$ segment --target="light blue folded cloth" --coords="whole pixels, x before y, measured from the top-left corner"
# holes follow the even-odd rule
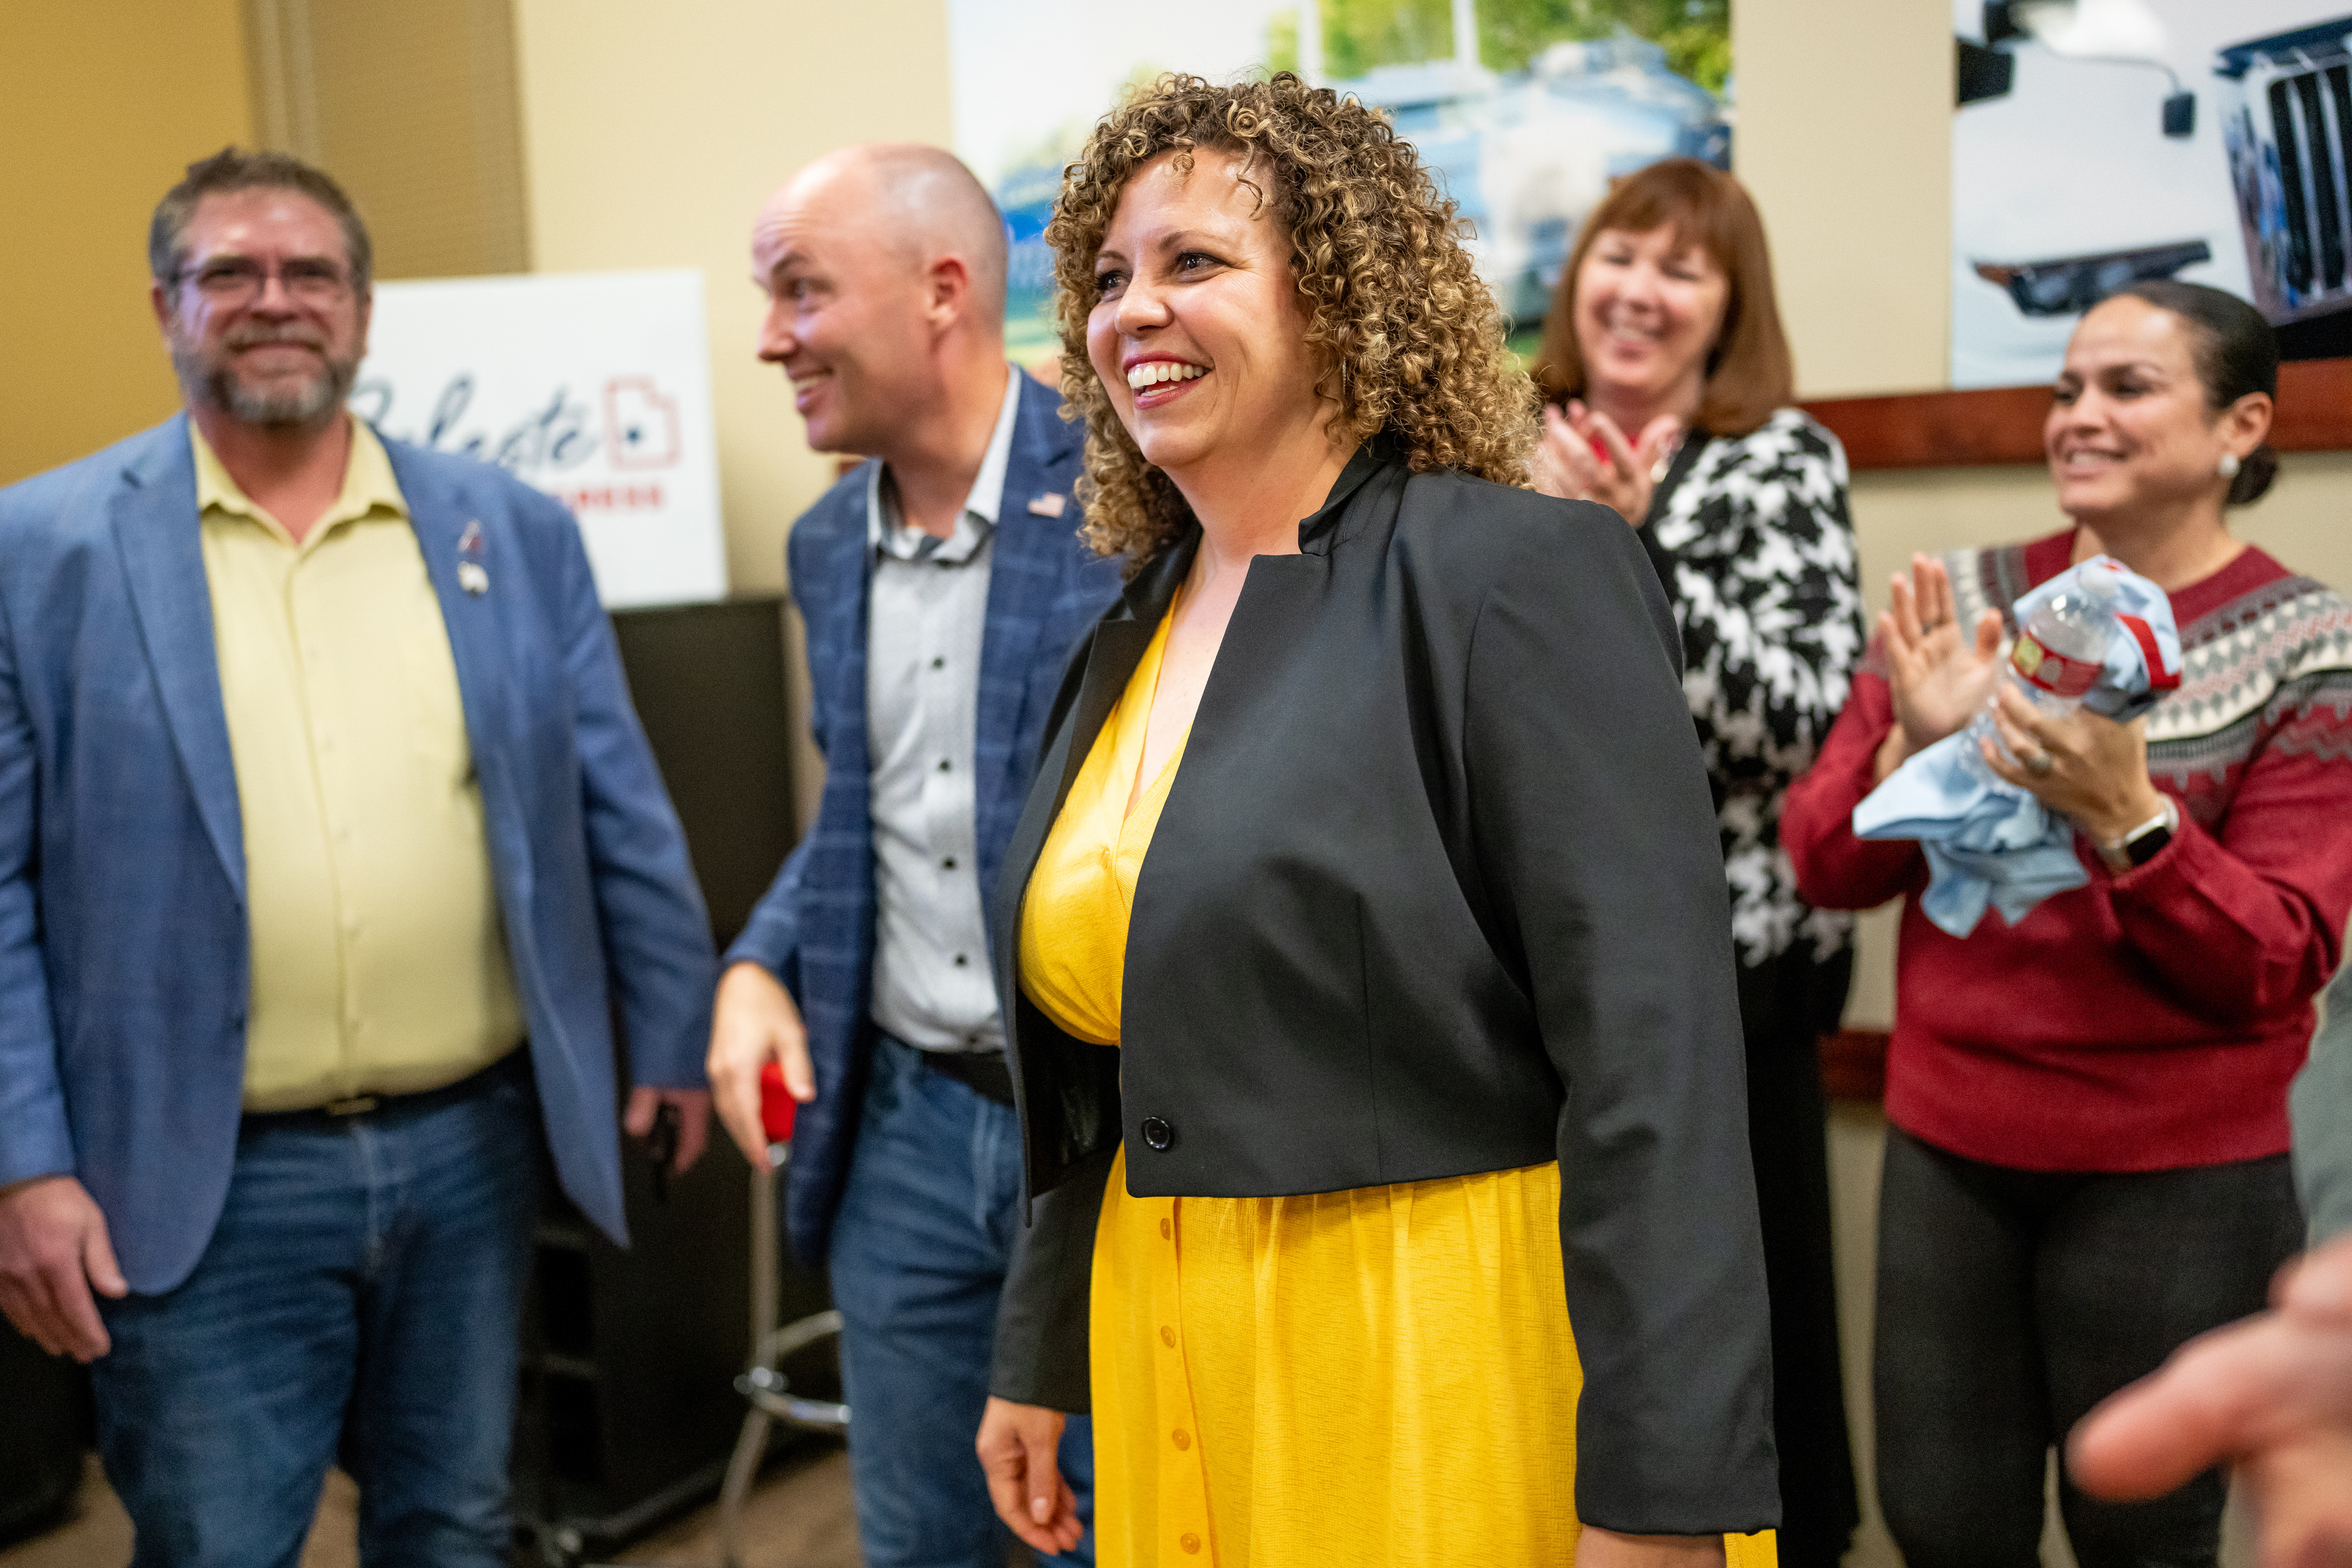
[[[1860,838],[1919,840],[1930,868],[1931,882],[1921,900],[1922,912],[1941,929],[1959,938],[1970,934],[1989,904],[2011,926],[2045,898],[2086,884],[2088,878],[2074,848],[2072,823],[2046,810],[2031,794],[1997,779],[1980,778],[1964,765],[1962,748],[1975,744],[1965,729],[1916,753],[1855,807],[1852,825]],[[2124,631],[2110,642],[2100,673],[2083,700],[2084,707],[2122,722],[2137,718],[2180,681],[2179,630],[2163,590],[2103,554],[2078,564],[2022,596],[2013,607],[2017,626],[2026,624],[2043,602],[2074,584],[2080,573],[2113,573],[2116,588],[2110,604]]]

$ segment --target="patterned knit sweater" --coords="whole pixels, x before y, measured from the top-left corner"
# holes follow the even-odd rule
[[[2217,573],[2170,595],[2183,648],[2183,682],[2147,715],[2150,780],[2182,805],[2183,829],[2145,866],[2111,877],[2078,835],[2090,885],[2047,900],[2013,928],[1989,918],[1966,940],[1939,931],[1916,908],[1928,876],[1915,843],[1855,839],[1850,814],[1872,786],[1874,752],[1895,722],[1881,648],[1874,645],[1817,767],[1790,794],[1782,830],[1801,888],[1818,904],[1860,910],[1907,893],[1898,946],[1897,1016],[1888,1063],[1887,1115],[1915,1136],[1970,1159],[2033,1171],[2144,1171],[2275,1155],[2288,1148],[2286,1086],[2304,1058],[2313,1026],[2312,998],[2334,973],[2352,900],[2352,603],[2251,547]],[[2071,530],[2028,544],[1948,556],[1963,626],[2063,570],[2074,546]]]
[[[1779,824],[1784,793],[1811,764],[1844,701],[1864,636],[1856,548],[1848,510],[1846,458],[1833,434],[1791,407],[1744,437],[1710,437],[1685,454],[1654,499],[1644,539],[1665,581],[1685,650],[1684,686],[1715,789],[1738,953],[1743,963],[1759,966],[1801,942],[1825,959],[1851,943],[1852,916],[1807,906],[1780,841]]]

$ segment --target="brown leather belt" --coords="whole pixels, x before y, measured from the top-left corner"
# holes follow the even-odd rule
[[[529,1078],[530,1071],[529,1047],[521,1046],[499,1060],[453,1083],[428,1090],[404,1094],[368,1094],[334,1101],[321,1106],[268,1112],[245,1112],[241,1120],[247,1125],[285,1126],[305,1122],[335,1124],[380,1114],[426,1111],[469,1098],[511,1078]]]

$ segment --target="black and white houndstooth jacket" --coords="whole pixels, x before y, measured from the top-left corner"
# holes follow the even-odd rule
[[[1790,860],[1779,843],[1779,822],[1787,788],[1809,767],[1844,701],[1866,638],[1843,452],[1835,437],[1798,409],[1786,407],[1745,437],[1692,437],[1654,497],[1644,532],[1666,582],[1685,650],[1685,689],[1716,791],[1738,950],[1744,964],[1761,964],[1806,939],[1817,958],[1833,957],[1852,942],[1853,916],[1811,909],[1800,898]]]

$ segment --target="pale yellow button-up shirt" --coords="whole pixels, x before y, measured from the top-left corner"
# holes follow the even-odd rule
[[[191,424],[215,647],[242,816],[252,960],[244,1100],[248,1110],[299,1110],[368,1094],[417,1092],[456,1081],[511,1052],[525,1033],[492,878],[480,798],[446,626],[386,451],[357,419],[341,495],[301,542],[247,497]]]

